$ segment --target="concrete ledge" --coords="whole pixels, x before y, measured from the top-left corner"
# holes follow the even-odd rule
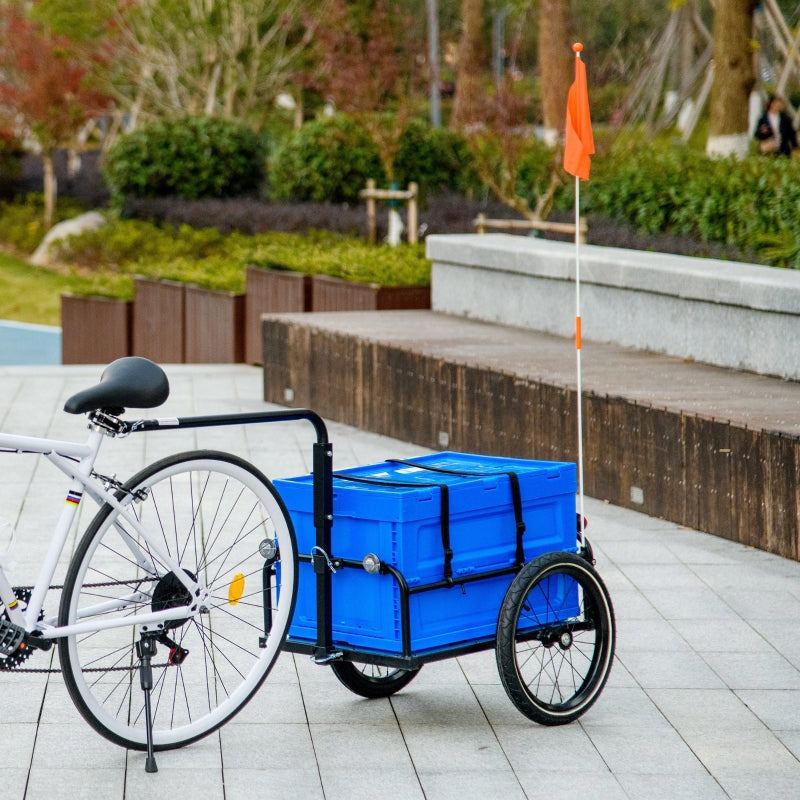
[[[739,263],[585,245],[581,246],[581,311],[583,336],[589,339],[790,379],[800,379],[800,362],[787,344],[800,339],[800,272]],[[574,330],[575,302],[575,246],[570,244],[502,234],[476,235],[428,236],[427,254],[433,261],[432,307],[436,311],[570,337]]]

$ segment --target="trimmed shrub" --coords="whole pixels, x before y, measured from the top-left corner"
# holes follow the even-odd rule
[[[270,196],[278,200],[289,200],[299,202],[360,202],[359,193],[365,186],[368,179],[373,178],[380,184],[386,180],[376,147],[366,132],[351,117],[342,114],[326,119],[307,122],[288,139],[286,143],[275,152],[269,163]]]
[[[302,233],[323,230],[353,236],[367,237],[367,218],[364,204],[298,203],[272,201],[263,202],[253,198],[235,198],[220,200],[187,201],[177,198],[127,199],[121,211],[125,219],[142,219],[161,225],[177,226],[185,224],[195,228],[213,227],[223,233],[239,232],[250,235],[271,231]],[[430,196],[419,212],[419,224],[425,228],[425,235],[436,233],[474,233],[473,220],[479,212],[491,217],[521,217],[496,199],[471,198],[452,192],[447,192]],[[388,219],[385,209],[376,215],[378,241],[387,235]]]
[[[315,231],[305,235],[285,233],[264,233],[254,236],[245,236],[239,233],[224,235],[214,229],[193,229],[188,226],[158,226],[145,222],[112,218],[105,227],[73,236],[59,246],[60,259],[89,271],[114,271],[121,276],[141,275],[195,283],[206,288],[243,292],[245,279],[245,267],[250,264],[288,269],[309,273],[321,273],[356,281],[380,283],[389,286],[428,285],[430,281],[430,263],[425,257],[423,245],[400,245],[396,247],[374,247],[360,240],[323,231]]]
[[[251,129],[232,121],[204,116],[188,116],[183,118],[163,119],[121,137],[110,150],[104,166],[104,174],[115,200],[119,203],[127,194],[139,197],[157,197],[176,196],[186,199],[233,197],[255,192],[264,178],[264,149],[258,137]]]
[[[410,182],[417,182],[422,197],[447,191],[452,191],[463,194],[480,189],[480,182],[475,172],[466,140],[459,134],[448,129],[434,129],[426,122],[415,120],[408,125],[400,136],[398,149],[394,162],[395,179],[402,189]]]

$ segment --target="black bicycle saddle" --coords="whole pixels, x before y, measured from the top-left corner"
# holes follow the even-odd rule
[[[105,368],[97,385],[79,392],[68,399],[63,409],[68,413],[81,414],[101,409],[118,416],[127,408],[154,408],[165,402],[169,395],[169,382],[162,368],[150,360],[140,357],[124,357],[114,361]]]

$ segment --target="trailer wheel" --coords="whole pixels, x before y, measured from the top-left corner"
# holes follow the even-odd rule
[[[499,673],[509,698],[522,713],[540,724],[557,725],[568,723],[581,716],[599,697],[611,670],[615,646],[615,622],[612,604],[606,588],[596,571],[583,557],[565,552],[553,552],[541,556],[526,564],[511,583],[501,607],[498,621],[496,654]]]
[[[383,698],[388,697],[400,690],[410,683],[420,671],[421,667],[409,670],[356,662],[344,661],[333,661],[330,666],[340,682],[354,693],[367,698]]]

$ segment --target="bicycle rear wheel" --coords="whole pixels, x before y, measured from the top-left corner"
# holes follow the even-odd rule
[[[212,451],[197,451],[170,456],[140,471],[118,492],[117,498],[149,533],[150,544],[135,533],[123,514],[106,503],[99,511],[79,543],[68,570],[60,605],[59,624],[91,623],[189,604],[190,594],[154,551],[156,547],[169,554],[187,574],[209,588],[211,600],[194,615],[167,623],[153,660],[152,708],[154,747],[159,750],[183,746],[216,730],[241,709],[259,688],[278,656],[291,620],[297,583],[296,543],[289,516],[275,488],[256,468],[236,456]],[[144,701],[135,646],[142,634],[134,624],[65,637],[59,640],[59,653],[65,681],[74,704],[93,728],[113,742],[132,749],[146,748]]]

